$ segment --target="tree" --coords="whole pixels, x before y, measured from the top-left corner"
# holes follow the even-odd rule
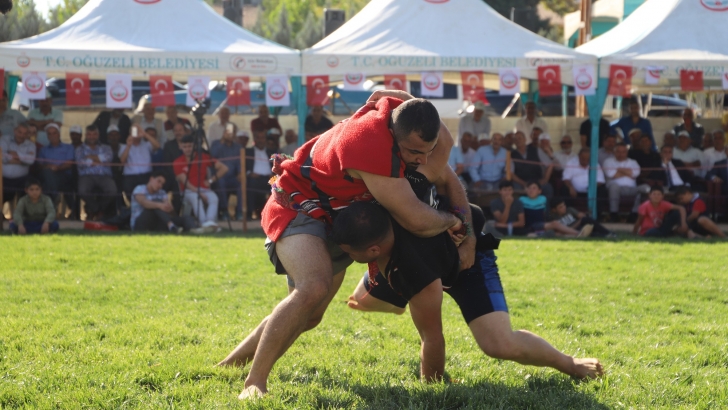
[[[542,0],[542,3],[549,9],[553,11],[562,16],[568,13],[573,12],[579,10],[579,4],[574,0]],[[588,0],[581,0],[586,1]]]
[[[60,26],[83,7],[89,0],[63,0],[63,2],[49,10],[49,27],[54,28]]]
[[[13,9],[3,17],[0,17],[0,41],[10,41],[30,37],[41,33],[47,30],[48,26],[46,22],[37,11],[33,0],[15,0]]]
[[[313,12],[314,11],[309,11],[309,12],[300,31],[297,33],[293,43],[293,46],[298,49],[303,49],[308,48],[315,44],[323,38],[323,18],[317,18]]]
[[[540,0],[483,0],[489,5],[505,17],[509,19],[513,10],[514,22],[531,31],[537,33],[541,30],[547,31],[550,25],[548,21],[540,19],[537,8]]]
[[[278,15],[278,23],[275,29],[272,34],[271,39],[276,42],[282,45],[291,47],[291,29],[289,26],[288,12],[285,4],[283,4]]]

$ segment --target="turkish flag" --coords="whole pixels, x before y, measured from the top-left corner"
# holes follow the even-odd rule
[[[4,90],[5,80],[5,71],[4,69],[0,69],[0,95],[2,94]]]
[[[611,65],[610,68],[608,95],[627,97],[631,96],[631,90],[632,86],[631,82],[632,74],[632,67],[623,65]]]
[[[90,84],[89,75],[86,73],[66,73],[66,106],[90,106]]]
[[[560,66],[556,65],[552,65],[548,66],[538,66],[539,96],[553,96],[562,94],[562,88]]]
[[[150,75],[150,89],[152,97],[152,103],[154,107],[170,106],[174,106],[175,102],[174,89],[172,81],[172,76],[168,75]]]
[[[680,75],[681,89],[684,91],[703,91],[704,89],[703,72],[695,70],[681,70]]]
[[[470,101],[472,103],[479,101],[484,103],[488,103],[485,93],[485,91],[482,72],[474,72],[461,72],[461,79],[462,83],[464,100]]]
[[[227,106],[235,106],[250,105],[251,98],[250,93],[250,82],[248,76],[231,76],[226,78],[227,84],[227,91],[228,95]]]
[[[406,76],[405,74],[393,74],[389,75],[384,75],[384,83],[385,89],[390,90],[396,90],[407,91],[407,87]]]
[[[323,75],[317,76],[307,75],[307,105],[312,106],[320,105],[322,106],[327,104],[329,100],[328,96],[329,86],[329,75]]]

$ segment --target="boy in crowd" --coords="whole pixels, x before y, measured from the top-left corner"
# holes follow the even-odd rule
[[[597,221],[583,213],[571,207],[567,207],[563,198],[554,198],[551,202],[551,210],[550,217],[551,221],[557,221],[563,225],[579,231],[590,225],[592,226],[590,236],[599,237],[615,238],[617,235],[607,229]],[[583,236],[589,236],[586,234],[588,227]]]
[[[537,181],[528,181],[525,187],[527,196],[519,198],[524,208],[525,220],[525,227],[530,231],[529,236],[543,236],[549,230],[555,231],[557,235],[578,237],[588,237],[591,233],[592,225],[585,225],[581,232],[564,225],[558,221],[546,222],[547,202],[546,198],[542,193],[540,186]]]
[[[668,237],[676,233],[692,238],[696,235],[687,227],[685,207],[673,204],[664,200],[664,193],[660,186],[655,185],[651,187],[649,195],[649,200],[640,205],[638,212],[638,217],[633,229],[633,233],[648,237]]]
[[[691,192],[690,188],[684,186],[677,189],[675,194],[678,204],[685,207],[686,221],[689,229],[697,235],[707,237],[716,236],[725,239],[725,235],[711,219],[706,215],[707,207],[705,203],[698,193]]]
[[[19,200],[13,214],[13,220],[10,224],[10,229],[13,233],[23,235],[29,233],[53,233],[58,231],[59,227],[58,223],[55,219],[56,212],[51,199],[47,196],[42,194],[42,190],[40,182],[33,178],[28,178],[26,182],[25,189],[26,195]]]
[[[515,199],[513,195],[514,190],[512,181],[503,180],[499,184],[499,193],[500,197],[491,201],[490,207],[495,219],[495,229],[502,234],[510,236],[524,236],[528,234],[528,230],[525,229],[525,221],[524,208],[522,202]]]
[[[180,233],[183,231],[192,231],[196,233],[201,233],[194,230],[196,224],[194,219],[190,216],[174,217],[174,209],[167,194],[162,187],[165,185],[165,173],[163,170],[153,171],[147,183],[135,187],[131,196],[131,216],[130,223],[132,231],[168,231],[174,233]]]

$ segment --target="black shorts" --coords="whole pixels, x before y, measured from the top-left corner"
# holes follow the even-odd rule
[[[697,218],[689,222],[688,221],[688,226],[690,230],[691,230],[697,234],[703,236],[711,235],[711,232],[708,231],[699,224],[698,221],[701,217],[709,217],[705,214],[700,214]]]
[[[497,258],[493,251],[480,251],[476,253],[475,263],[472,268],[459,274],[452,287],[444,289],[456,302],[461,310],[464,320],[468,323],[481,316],[497,311],[508,312],[507,306],[496,263]],[[396,293],[388,284],[385,278],[379,273],[375,279],[376,285],[371,285],[366,272],[362,281],[370,295],[400,308],[404,308],[408,302],[404,297]]]

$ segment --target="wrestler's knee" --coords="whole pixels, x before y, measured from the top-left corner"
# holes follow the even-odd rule
[[[293,295],[303,306],[305,308],[316,309],[326,298],[330,291],[332,286],[332,282],[330,278],[327,280],[323,278],[306,281],[303,283],[296,283],[296,289]]]
[[[309,319],[304,330],[304,331],[308,331],[313,329],[319,325],[322,321],[323,317],[322,315],[320,316],[316,316]]]

